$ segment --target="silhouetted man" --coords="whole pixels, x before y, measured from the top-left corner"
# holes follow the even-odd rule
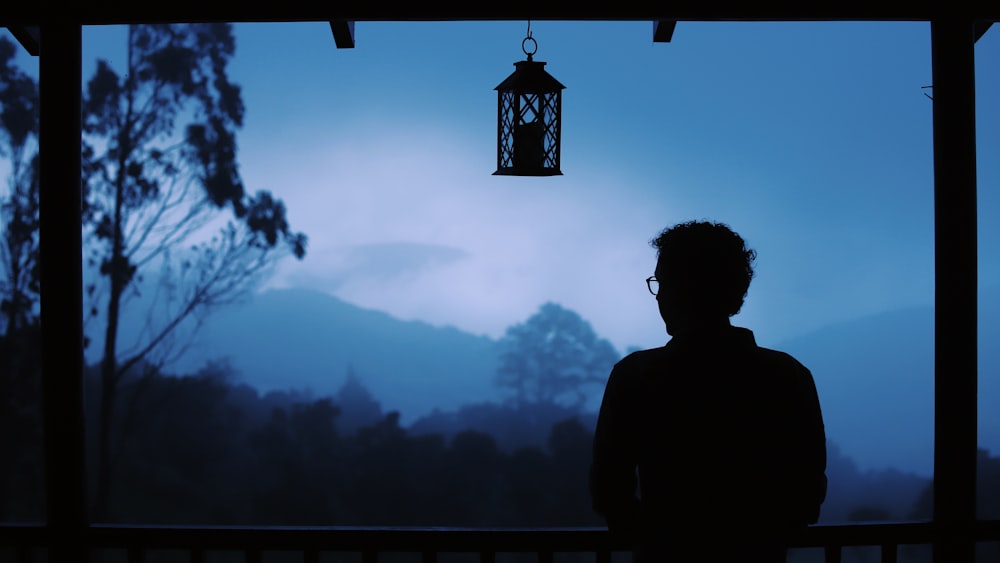
[[[693,221],[668,228],[650,243],[659,251],[655,275],[647,280],[648,289],[654,294],[670,340],[663,347],[632,353],[615,365],[607,383],[594,440],[591,489],[594,509],[605,518],[611,531],[632,538],[638,561],[773,563],[785,562],[789,533],[816,522],[826,493],[826,436],[812,374],[790,355],[757,346],[752,331],[730,325],[729,318],[740,311],[753,274],[754,252],[727,225]]]

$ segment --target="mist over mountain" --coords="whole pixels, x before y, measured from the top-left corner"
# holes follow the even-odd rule
[[[421,322],[403,321],[381,312],[359,308],[327,294],[301,288],[265,292],[246,305],[218,311],[207,320],[196,345],[178,367],[180,371],[193,371],[212,358],[228,358],[242,381],[261,390],[307,389],[318,395],[333,395],[345,381],[349,366],[386,411],[400,411],[401,422],[407,425],[435,411],[456,411],[464,405],[487,402],[499,403],[502,396],[494,380],[499,348],[495,340]],[[815,374],[829,437],[865,471],[892,468],[930,476],[933,458],[933,308],[923,307],[888,312],[826,327],[775,346],[798,357]],[[1000,451],[1000,412],[983,403],[1000,396],[1000,354],[986,343],[997,341],[1000,301],[986,292],[980,314],[980,444],[994,452]]]

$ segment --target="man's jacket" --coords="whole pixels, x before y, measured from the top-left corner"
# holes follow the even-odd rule
[[[809,370],[788,354],[757,346],[751,331],[733,326],[696,337],[673,338],[664,347],[632,353],[614,366],[607,385],[594,438],[591,490],[594,509],[605,517],[612,530],[633,535],[638,542],[674,542],[710,530],[721,539],[738,533],[750,538],[773,538],[778,542],[790,532],[817,521],[826,492],[826,441],[822,416],[813,378]]]

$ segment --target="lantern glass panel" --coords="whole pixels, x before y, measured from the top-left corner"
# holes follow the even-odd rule
[[[513,135],[515,112],[514,106],[515,96],[513,92],[507,91],[501,91],[499,94],[499,125],[498,140],[498,169],[505,169],[513,167]]]

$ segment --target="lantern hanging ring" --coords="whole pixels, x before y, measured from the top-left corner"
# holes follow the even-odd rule
[[[530,61],[533,55],[537,52],[537,42],[530,35],[522,41],[522,50],[527,56]],[[527,45],[529,41],[533,47],[529,52]]]
[[[532,56],[536,53],[538,48],[537,41],[533,38],[530,23],[530,19],[528,22],[527,34],[525,38],[522,42],[522,50],[525,54],[529,61],[532,60]],[[532,46],[532,47],[529,53],[528,44],[529,40]]]

